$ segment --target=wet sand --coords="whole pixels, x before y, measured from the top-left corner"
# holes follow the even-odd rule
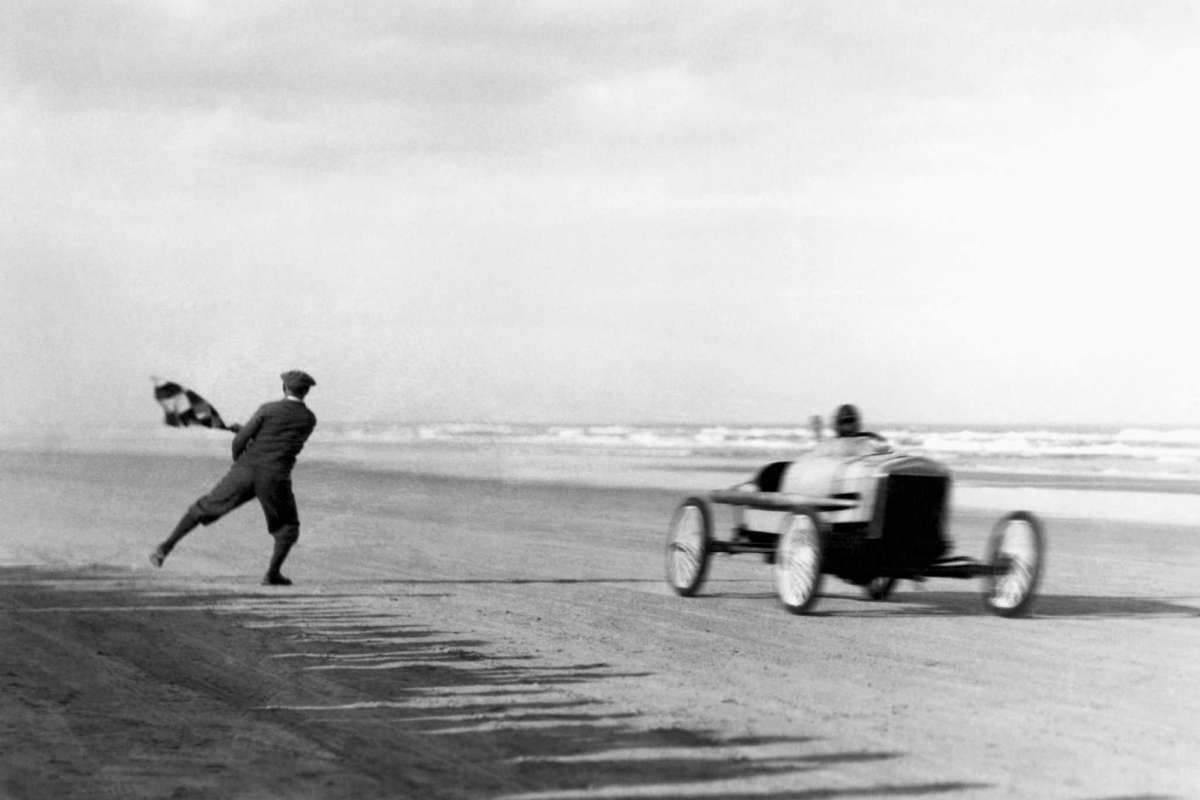
[[[0,453],[0,642],[0,797],[820,798],[827,797],[1200,797],[1200,536],[1192,527],[1064,518],[1047,519],[1050,549],[1042,593],[1029,620],[1003,620],[984,613],[976,581],[906,583],[890,602],[871,603],[855,588],[831,579],[813,617],[787,616],[774,601],[766,565],[747,556],[718,558],[699,598],[676,598],[662,580],[661,539],[679,492],[442,478],[303,461],[295,476],[305,528],[288,570],[297,586],[272,590],[258,584],[271,545],[253,504],[185,540],[160,571],[144,557],[194,497],[219,477],[222,459]],[[979,557],[993,516],[958,511],[952,524],[958,552]]]

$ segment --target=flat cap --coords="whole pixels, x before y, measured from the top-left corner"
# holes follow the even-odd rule
[[[290,370],[282,373],[280,376],[285,387],[292,389],[297,389],[304,390],[316,385],[316,380],[306,372],[298,370]]]

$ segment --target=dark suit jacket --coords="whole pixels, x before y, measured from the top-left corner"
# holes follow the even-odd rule
[[[239,464],[287,473],[291,471],[297,457],[316,425],[316,417],[303,402],[287,399],[265,403],[261,406],[235,436],[232,445],[233,458]]]

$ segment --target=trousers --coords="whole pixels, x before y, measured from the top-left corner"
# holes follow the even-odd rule
[[[180,527],[198,524],[209,525],[254,498],[258,499],[263,511],[269,533],[280,543],[294,543],[299,537],[299,519],[290,474],[249,467],[235,463],[226,475],[206,494],[194,502],[187,511]]]

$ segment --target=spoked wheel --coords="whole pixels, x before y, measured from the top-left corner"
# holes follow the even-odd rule
[[[822,536],[819,522],[813,513],[806,511],[798,511],[787,515],[780,532],[773,567],[776,591],[784,607],[793,614],[807,613],[815,604],[822,583]]]
[[[1007,515],[997,522],[989,539],[986,563],[996,571],[987,576],[984,597],[985,603],[989,609],[1000,616],[1013,617],[1027,614],[1034,599],[1041,574],[1045,544],[1042,524],[1032,513],[1018,510]]]
[[[692,596],[698,591],[706,576],[712,540],[712,517],[708,502],[695,496],[684,501],[676,510],[669,529],[666,546],[666,572],[668,582],[677,594],[684,596]]]
[[[864,587],[867,595],[871,600],[878,601],[886,600],[891,594],[898,581],[897,578],[889,576],[879,576],[870,580]]]

